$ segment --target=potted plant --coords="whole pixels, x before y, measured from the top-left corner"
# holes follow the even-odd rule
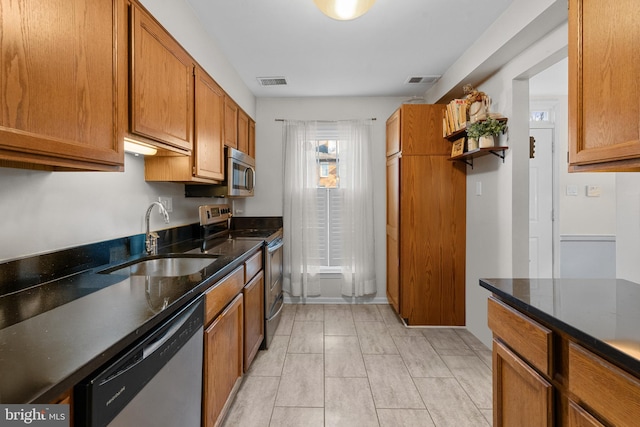
[[[478,141],[478,146],[481,148],[490,147],[495,145],[495,137],[505,132],[506,126],[506,120],[498,120],[492,117],[489,117],[485,120],[471,124],[467,130],[467,135],[469,139],[469,149],[471,151],[472,139]]]

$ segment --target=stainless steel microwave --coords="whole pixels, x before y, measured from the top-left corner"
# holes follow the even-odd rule
[[[185,197],[250,197],[254,195],[255,179],[255,160],[248,155],[238,150],[229,147],[225,147],[225,179],[220,185],[209,185],[191,184],[185,185]]]

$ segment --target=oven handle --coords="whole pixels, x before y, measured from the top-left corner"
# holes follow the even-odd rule
[[[280,294],[274,303],[272,307],[274,307],[278,305],[279,304],[280,306],[277,311],[277,312],[270,316],[269,319],[273,318],[278,316],[283,309],[284,307],[284,298],[283,294]]]
[[[284,243],[283,239],[279,238],[268,246],[267,247],[269,254],[270,254],[276,251],[281,248],[284,244]]]

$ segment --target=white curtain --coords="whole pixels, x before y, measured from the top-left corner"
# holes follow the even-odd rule
[[[340,270],[342,274],[342,294],[346,296],[360,296],[374,294],[376,290],[374,255],[373,201],[371,146],[371,120],[333,122],[329,127],[326,122],[284,121],[283,133],[284,145],[284,278],[283,289],[292,296],[308,297],[321,295],[320,274],[323,262],[319,241],[323,228],[327,225],[319,220],[318,210],[317,139],[327,139],[327,128],[331,128],[332,138],[338,139],[338,169],[339,183],[341,236],[342,245]]]
[[[373,201],[371,135],[372,124],[370,119],[357,121],[338,121],[339,139],[339,163],[340,191],[343,197],[342,202],[342,241],[343,245],[342,260],[342,274],[343,278],[342,295],[357,297],[376,293],[376,286],[374,248],[374,216]]]
[[[320,259],[318,241],[319,229],[316,201],[317,190],[315,137],[316,127],[315,122],[285,121],[283,127],[284,151],[284,210],[283,214],[284,242],[284,270],[283,289],[292,296],[299,297],[320,296]]]

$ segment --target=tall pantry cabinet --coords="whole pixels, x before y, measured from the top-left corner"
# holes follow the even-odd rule
[[[390,303],[408,325],[427,325],[460,326],[465,325],[465,247],[466,225],[466,164],[450,161],[451,145],[442,135],[442,121],[445,105],[406,104],[395,111],[387,121],[387,226],[387,295]]]

